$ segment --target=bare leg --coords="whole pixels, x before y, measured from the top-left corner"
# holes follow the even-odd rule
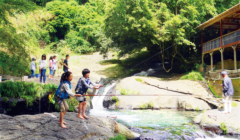
[[[63,118],[66,113],[67,112],[60,112],[60,126],[63,128],[67,128],[63,123]]]
[[[79,112],[77,117],[81,118],[79,119],[84,119],[81,114],[81,111],[83,106],[83,102],[82,102],[80,103],[79,104]]]
[[[83,108],[83,115],[82,116],[88,119],[90,117],[87,117],[85,113],[86,107],[86,101],[84,101]]]
[[[67,111],[66,111],[64,112],[63,113],[63,117],[64,117]],[[61,118],[60,116],[59,122],[61,122]],[[67,124],[67,123],[63,121],[63,124]]]

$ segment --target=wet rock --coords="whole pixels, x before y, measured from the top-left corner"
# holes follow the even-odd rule
[[[82,120],[77,117],[77,113],[67,112],[68,113],[64,116],[64,120],[67,124],[67,129],[63,129],[63,128],[59,126],[59,122],[58,121],[59,117],[59,113],[52,113],[58,118],[54,118],[49,115],[40,114],[34,115],[24,115],[12,117],[6,115],[0,114],[0,133],[1,134],[0,139],[22,139],[26,140],[35,139],[42,140],[69,139],[75,139],[94,140],[96,139],[107,140],[117,134],[116,126],[115,121],[107,118],[101,117],[97,117],[89,116],[89,120]],[[130,139],[136,138],[136,135],[126,127],[120,124],[116,124],[118,125],[118,132]]]
[[[240,104],[238,101],[238,106],[232,108],[232,113],[230,114],[222,114],[221,111],[217,110],[218,109],[206,111],[202,116],[200,123],[200,124],[205,130],[209,130],[214,132],[217,133],[223,133],[222,129],[221,128],[221,124],[222,124],[226,125],[227,129],[227,133],[232,134],[240,135],[240,120],[239,122],[240,114]]]

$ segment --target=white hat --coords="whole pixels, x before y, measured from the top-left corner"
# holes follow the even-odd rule
[[[227,75],[227,72],[226,71],[222,71],[221,75],[222,74],[223,75]]]

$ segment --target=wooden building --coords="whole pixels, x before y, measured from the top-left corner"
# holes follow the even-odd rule
[[[201,30],[202,52],[202,62],[207,59],[209,62],[210,71],[213,71],[215,69],[219,71],[226,70],[237,71],[237,69],[240,69],[240,61],[237,61],[237,56],[240,56],[240,55],[237,55],[240,51],[240,3],[231,8],[216,16],[203,23],[196,28],[200,30]],[[213,38],[204,38],[206,35],[207,30],[211,30],[215,32],[216,32],[214,37],[213,35]]]

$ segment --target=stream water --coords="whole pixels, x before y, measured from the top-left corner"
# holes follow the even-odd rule
[[[108,110],[103,107],[103,101],[105,96],[94,96],[92,100],[93,105],[93,109],[90,111],[90,115],[97,116],[109,117],[111,118],[116,117],[117,122],[121,123],[128,127],[128,128],[134,132],[141,134],[140,139],[145,140],[150,140],[173,139],[183,139],[190,140],[199,139],[197,140],[204,139],[213,139],[217,140],[224,139],[224,140],[229,139],[237,139],[232,136],[219,136],[210,132],[203,130],[197,125],[192,124],[192,119],[200,113],[198,112],[187,111],[181,110],[166,110],[168,109],[160,110]],[[102,88],[94,93],[100,95],[106,95],[108,92],[116,83],[108,84],[105,88]]]

